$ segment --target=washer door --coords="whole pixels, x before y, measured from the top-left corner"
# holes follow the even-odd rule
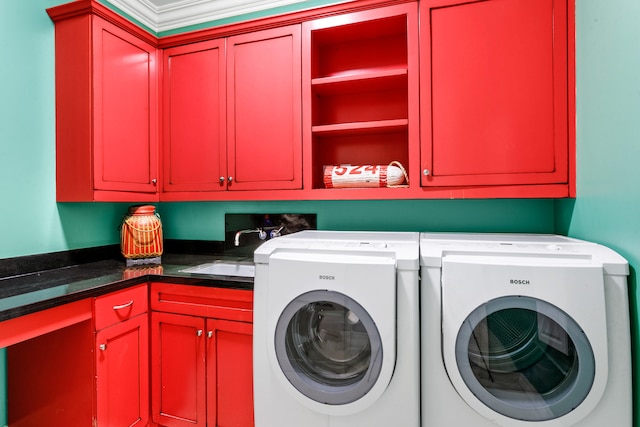
[[[275,336],[275,349],[278,362],[284,374],[293,386],[302,394],[319,403],[334,405],[342,405],[356,401],[368,393],[375,386],[381,371],[384,357],[380,334],[370,315],[354,300],[339,292],[324,290],[314,290],[301,295],[289,303],[278,320]]]
[[[507,296],[491,300],[476,309],[467,317],[458,334],[455,345],[456,362],[464,383],[480,401],[493,410],[510,418],[527,421],[543,421],[561,417],[579,406],[590,392],[595,376],[595,357],[591,346],[584,332],[573,319],[557,307],[539,299],[523,296]]]

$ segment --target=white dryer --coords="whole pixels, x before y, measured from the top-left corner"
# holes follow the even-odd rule
[[[267,241],[254,252],[256,266],[254,290],[254,403],[256,427],[364,427],[389,426],[418,427],[420,422],[419,372],[419,233],[304,231]]]
[[[422,425],[426,427],[475,426],[541,427],[556,426],[600,427],[605,426],[632,427],[631,349],[627,285],[628,263],[613,251],[600,245],[554,235],[474,234],[454,234],[422,233],[421,238],[421,301]]]

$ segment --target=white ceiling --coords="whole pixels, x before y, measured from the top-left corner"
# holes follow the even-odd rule
[[[156,32],[160,32],[235,16],[298,3],[304,3],[309,0],[108,0],[109,3],[117,7],[132,17]]]

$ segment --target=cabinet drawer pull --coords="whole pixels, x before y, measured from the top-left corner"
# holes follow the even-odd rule
[[[113,309],[116,310],[120,310],[131,306],[135,302],[132,300],[127,303],[120,305],[113,306]]]

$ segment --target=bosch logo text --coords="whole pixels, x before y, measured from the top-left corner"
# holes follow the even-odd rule
[[[526,279],[510,279],[509,283],[513,285],[530,285],[530,281]]]
[[[319,279],[322,280],[335,280],[335,276],[331,275],[319,275]]]

